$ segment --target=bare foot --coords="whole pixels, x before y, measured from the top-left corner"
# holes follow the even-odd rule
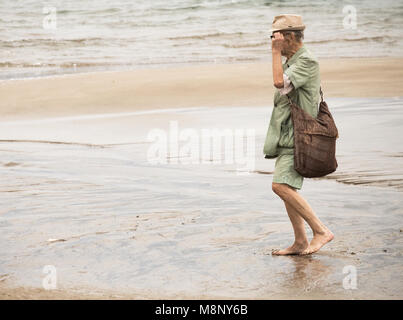
[[[295,243],[291,246],[285,249],[281,250],[274,250],[272,251],[272,255],[298,255],[300,254],[309,247],[309,244],[307,240],[306,243]]]
[[[334,236],[332,232],[328,230],[324,232],[326,233],[320,234],[315,234],[309,245],[301,254],[302,255],[306,255],[311,254],[316,252],[321,248],[327,243],[333,240]]]

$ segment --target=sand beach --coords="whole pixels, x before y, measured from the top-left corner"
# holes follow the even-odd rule
[[[275,1],[245,0],[211,1],[185,0],[91,1],[46,1],[20,0],[1,3],[0,37],[0,299],[389,299],[403,299],[403,144],[403,40],[402,25],[403,7],[393,0],[329,4],[324,0]],[[339,131],[336,149],[338,168],[334,173],[321,178],[304,180],[300,192],[336,237],[318,252],[309,256],[271,256],[271,250],[289,246],[293,240],[293,231],[282,200],[271,190],[275,159],[264,159],[263,146],[273,108],[274,93],[269,32],[273,17],[286,12],[300,14],[305,24],[304,43],[319,60],[322,89]]]
[[[235,64],[199,65],[145,69],[121,72],[97,72],[27,80],[25,79],[0,82],[0,93],[2,100],[0,111],[4,120],[21,119],[30,119],[47,117],[128,112],[139,110],[206,106],[211,107],[236,106],[269,106],[272,102],[274,92],[270,63],[239,63]],[[403,72],[401,65],[403,58],[340,58],[338,59],[320,59],[321,76],[326,97],[390,97],[401,96]]]

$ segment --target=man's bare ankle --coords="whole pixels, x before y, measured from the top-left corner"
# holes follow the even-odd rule
[[[294,243],[295,246],[304,246],[309,244],[309,241],[306,239],[302,240],[295,240]]]
[[[325,229],[323,229],[321,230],[313,231],[313,236],[323,236],[329,233],[329,230]]]
[[[321,230],[313,231],[313,236],[323,236],[332,234],[332,233],[329,229],[325,227],[326,228],[324,228]]]

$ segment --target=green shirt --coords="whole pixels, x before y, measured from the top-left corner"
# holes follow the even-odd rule
[[[316,118],[318,111],[318,105],[320,97],[320,79],[319,64],[317,60],[307,48],[303,45],[290,59],[283,64],[283,70],[290,80],[293,85],[294,89],[288,94],[292,100],[294,102],[311,115]],[[275,158],[282,154],[293,154],[294,150],[294,134],[289,103],[286,95],[281,96],[277,89],[274,96],[274,105],[263,149],[266,158]]]

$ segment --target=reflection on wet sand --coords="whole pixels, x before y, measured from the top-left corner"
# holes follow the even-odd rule
[[[314,257],[290,257],[291,260],[294,266],[294,269],[291,273],[289,278],[284,278],[284,285],[288,287],[297,291],[301,291],[301,294],[308,292],[317,287],[323,287],[322,281],[326,281],[328,276],[331,272],[331,267],[325,266],[321,261],[321,260]]]

